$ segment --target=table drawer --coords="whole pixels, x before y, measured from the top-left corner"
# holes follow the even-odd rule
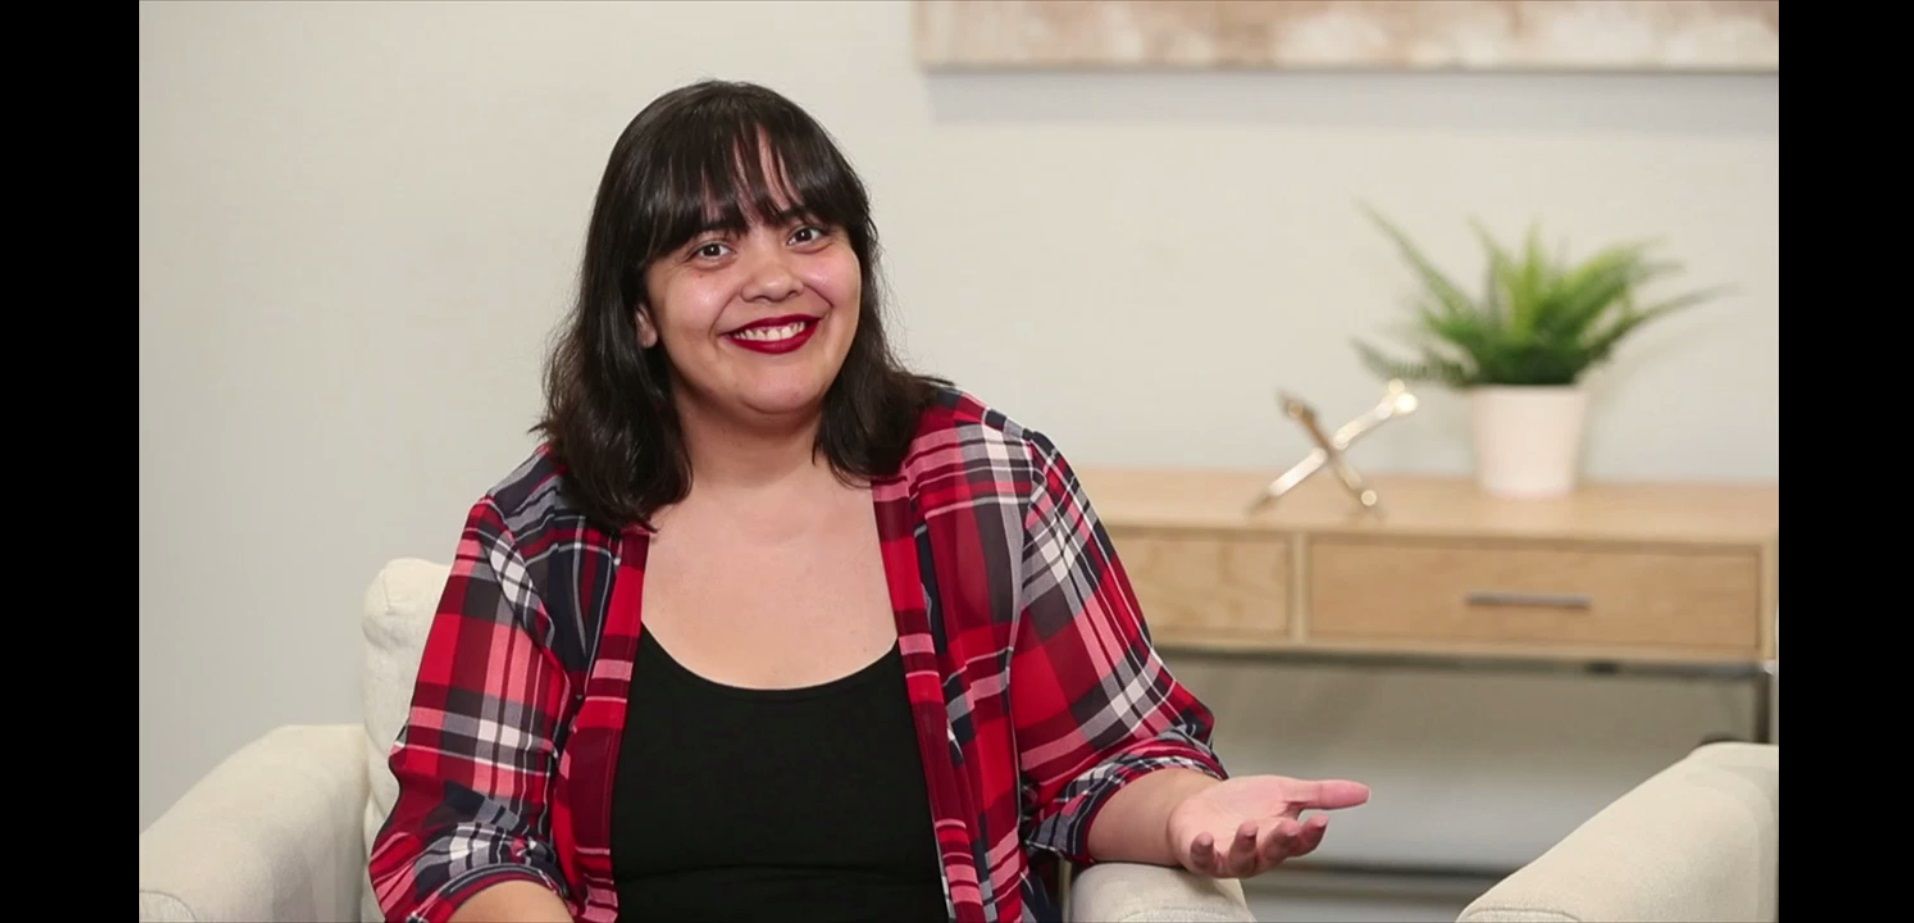
[[[1181,634],[1281,637],[1287,630],[1291,576],[1290,542],[1283,537],[1139,529],[1109,530],[1119,559],[1130,579],[1152,633],[1175,637]]]
[[[1309,635],[1318,640],[1424,641],[1523,646],[1632,646],[1754,652],[1759,649],[1760,563],[1756,550],[1693,551],[1613,547],[1540,548],[1465,542],[1316,539],[1309,548]]]

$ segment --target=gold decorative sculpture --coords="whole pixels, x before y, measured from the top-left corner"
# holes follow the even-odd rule
[[[1269,484],[1249,506],[1248,512],[1253,514],[1294,488],[1323,467],[1328,466],[1366,511],[1379,512],[1379,496],[1347,459],[1345,452],[1359,438],[1387,420],[1413,413],[1419,402],[1401,380],[1390,380],[1382,400],[1371,409],[1346,423],[1332,435],[1324,433],[1312,407],[1288,393],[1279,393],[1279,401],[1287,415],[1304,428],[1317,448]]]

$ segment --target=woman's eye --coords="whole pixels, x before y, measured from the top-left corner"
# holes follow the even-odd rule
[[[698,246],[694,251],[694,255],[701,258],[711,259],[715,259],[723,256],[723,244],[714,242]]]
[[[816,242],[825,236],[824,230],[815,226],[806,226],[801,228],[792,235],[792,242],[801,244]]]

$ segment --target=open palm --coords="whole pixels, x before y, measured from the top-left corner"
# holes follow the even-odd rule
[[[1168,820],[1168,831],[1175,854],[1186,870],[1219,878],[1242,878],[1257,875],[1287,859],[1310,853],[1320,844],[1329,819],[1325,813],[1302,818],[1303,810],[1348,808],[1366,803],[1370,794],[1368,786],[1349,780],[1305,780],[1273,775],[1255,775],[1228,779],[1186,798],[1172,810]]]

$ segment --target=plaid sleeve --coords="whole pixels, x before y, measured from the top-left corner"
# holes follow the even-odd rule
[[[388,761],[399,786],[394,808],[377,836],[369,855],[369,877],[386,919],[441,923],[476,892],[508,880],[533,880],[565,897],[563,877],[549,841],[548,800],[558,761],[553,737],[569,693],[569,679],[535,627],[542,608],[524,562],[496,506],[486,499],[472,509],[425,646],[408,717]]]
[[[1127,783],[1159,768],[1181,767],[1226,779],[1226,772],[1209,744],[1213,721],[1211,712],[1172,676],[1155,651],[1133,591],[1104,530],[1065,459],[1043,435],[1026,430],[1032,446],[1033,492],[1024,514],[1023,607],[1011,670],[1011,695],[1023,788],[1026,843],[1056,852],[1081,867],[1095,863],[1088,853],[1088,830],[1098,811]]]

